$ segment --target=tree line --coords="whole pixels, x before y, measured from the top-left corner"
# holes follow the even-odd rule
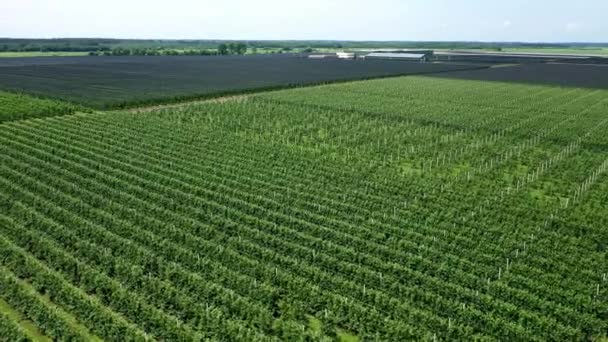
[[[176,49],[154,48],[133,48],[117,47],[110,49],[102,49],[89,52],[89,55],[94,56],[156,56],[179,55],[243,55],[247,53],[248,49],[247,44],[240,42],[236,43],[222,43],[218,45],[217,49]],[[252,52],[256,53],[257,49],[253,47]]]
[[[241,43],[224,40],[147,40],[125,39],[83,38],[35,39],[22,39],[0,38],[0,52],[66,52],[111,51],[118,47],[130,49],[141,48],[147,49],[188,50],[215,50],[220,45],[225,45],[229,53],[231,45],[246,44],[249,48],[266,49],[302,49],[311,48],[315,49],[326,48],[336,49],[365,48],[422,48],[426,49],[437,48],[472,49],[510,48],[518,47],[533,48],[544,48],[593,47],[597,48],[606,46],[606,43],[529,43],[507,42],[456,42],[392,41],[360,41],[304,40],[252,40]]]

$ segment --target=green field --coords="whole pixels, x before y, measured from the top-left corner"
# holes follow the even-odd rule
[[[424,341],[582,341],[603,339],[608,331],[608,136],[608,91],[420,77],[398,77],[245,95],[230,99],[128,111],[86,113],[0,122],[0,298],[12,309],[0,317],[0,336],[33,336],[32,331],[56,340],[196,340],[261,341],[269,340]]]
[[[57,100],[43,99],[30,96],[24,94],[12,93],[0,91],[0,122],[25,119],[39,117],[53,116],[71,114],[88,110],[81,106]]]
[[[493,48],[481,48],[469,49],[465,48],[461,49],[455,48],[447,48],[433,49],[436,51],[448,52],[453,50],[475,53],[485,52],[490,53],[520,53],[524,54],[528,53],[550,55],[554,54],[559,55],[588,55],[602,57],[608,57],[608,47],[502,47],[498,46]]]
[[[48,52],[35,52],[37,51],[29,52],[16,52],[0,51],[0,58],[5,57],[40,57],[63,56],[84,56],[88,55],[88,52],[74,52],[70,51]]]
[[[556,54],[564,54],[587,55],[593,55],[608,56],[608,48],[604,47],[590,48],[578,48],[574,47],[570,48],[523,48],[503,48],[502,51],[505,52],[528,53]]]

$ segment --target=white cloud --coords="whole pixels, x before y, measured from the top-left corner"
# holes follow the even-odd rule
[[[510,28],[512,26],[512,22],[509,20],[505,20],[503,24],[503,27],[506,28]]]

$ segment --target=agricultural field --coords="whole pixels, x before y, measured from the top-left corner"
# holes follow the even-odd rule
[[[312,60],[294,55],[277,55],[237,56],[180,56],[76,57],[10,58],[0,59],[0,90],[16,91],[60,99],[100,109],[132,106],[137,104],[175,101],[250,90],[270,89],[291,86],[399,75],[423,74],[455,70],[465,70],[479,68],[475,65],[403,63],[396,61],[368,61]]]
[[[0,58],[6,58],[29,57],[54,57],[77,56],[87,56],[89,52],[58,51],[60,52],[35,52],[37,51],[29,52],[16,52],[0,51]]]
[[[608,56],[608,47],[587,47],[553,48],[536,48],[518,47],[516,48],[503,48],[501,52],[516,53],[529,53],[552,54],[560,54],[583,55]]]
[[[608,90],[409,76],[293,89],[239,96],[229,99],[139,110],[88,113],[2,122],[0,128],[0,335],[9,340],[181,340],[269,341],[273,340],[422,341],[480,340],[491,341],[600,341],[608,333],[608,119]]]
[[[513,82],[519,83],[540,84],[567,87],[595,88],[600,89],[608,89],[608,64],[580,64],[536,63],[534,64],[516,64],[505,66],[487,68],[468,71],[457,71],[446,73],[435,74],[431,76],[486,81]]]
[[[56,100],[35,98],[27,95],[4,92],[0,91],[0,122],[38,117],[52,116],[70,114],[77,112],[88,111],[84,107]]]

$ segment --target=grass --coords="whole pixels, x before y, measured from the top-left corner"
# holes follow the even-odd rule
[[[39,342],[51,342],[52,340],[44,335],[35,325],[34,323],[30,321],[25,318],[17,311],[7,303],[0,297],[0,313],[6,314],[10,319],[18,324],[28,337],[34,341]]]
[[[87,56],[89,52],[67,52],[69,51],[61,52],[62,51],[56,52],[37,52],[0,52],[0,58],[7,58],[30,57],[47,57],[70,56]]]
[[[102,342],[103,340],[97,336],[91,333],[88,327],[85,326],[78,322],[76,318],[71,314],[53,303],[47,295],[38,297],[42,300],[41,301],[45,302],[47,306],[55,307],[60,316],[75,330],[79,331],[86,336],[88,342]]]
[[[559,54],[565,54],[588,55],[600,55],[608,57],[608,48],[504,48],[503,52],[533,53]]]
[[[608,47],[570,48],[532,48],[518,47],[516,48],[503,48],[499,51],[492,49],[433,49],[436,51],[449,51],[456,50],[460,51],[477,52],[500,53],[526,53],[549,54],[560,54],[583,55],[593,55],[604,56],[608,57]]]
[[[360,341],[359,337],[345,330],[340,328],[336,328],[336,335],[339,342],[358,342]],[[314,334],[316,336],[320,338],[323,334],[322,332],[323,328],[323,323],[317,318],[309,315],[309,328]]]
[[[359,337],[356,336],[351,333],[341,329],[338,329],[337,333],[338,339],[341,342],[358,342],[360,341]]]

